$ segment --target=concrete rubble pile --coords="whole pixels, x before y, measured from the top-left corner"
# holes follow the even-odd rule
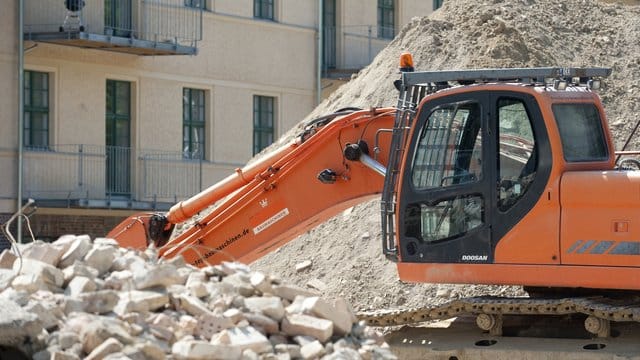
[[[120,248],[114,239],[98,238],[93,241],[87,236],[64,235],[53,243],[36,242],[20,246],[20,256],[7,250],[0,255],[0,345],[17,349],[33,359],[302,359],[394,359],[383,339],[357,320],[349,304],[343,300],[328,302],[309,290],[283,283],[273,276],[251,270],[248,266],[238,263],[225,263],[200,269],[186,264],[182,258],[158,259],[154,248],[141,252]]]

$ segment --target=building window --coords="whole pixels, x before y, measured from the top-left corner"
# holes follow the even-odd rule
[[[387,39],[391,39],[395,36],[394,31],[395,20],[394,9],[394,0],[378,0],[378,37]]]
[[[433,0],[433,10],[435,10],[439,9],[442,5],[444,1],[445,0]]]
[[[190,159],[204,159],[205,136],[204,134],[205,122],[205,90],[185,88],[183,90],[183,157]]]
[[[254,109],[253,122],[254,126],[253,133],[253,156],[268,146],[273,143],[274,140],[275,98],[266,96],[254,96]]]
[[[254,17],[257,18],[270,20],[274,20],[274,0],[254,0]]]
[[[184,0],[185,5],[186,7],[199,8],[205,10],[207,9],[206,4],[206,0]]]
[[[32,148],[47,147],[49,144],[49,77],[48,73],[32,71],[25,71],[24,78],[24,146]]]

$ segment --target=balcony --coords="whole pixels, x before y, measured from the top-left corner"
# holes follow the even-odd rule
[[[33,198],[39,206],[44,207],[129,209],[144,210],[168,210],[174,203],[192,196],[211,184],[203,184],[203,179],[221,178],[231,173],[235,166],[215,164],[204,160],[184,159],[182,153],[152,150],[145,150],[123,147],[87,145],[80,144],[51,146],[41,149],[25,148],[23,173],[24,179],[25,197]]]
[[[185,0],[25,0],[24,39],[33,41],[143,55],[193,55],[197,53],[197,44],[202,38],[202,8],[185,6]]]

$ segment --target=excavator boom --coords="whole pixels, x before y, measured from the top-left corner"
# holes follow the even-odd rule
[[[379,195],[382,190],[390,136],[381,130],[393,128],[395,112],[392,108],[357,111],[343,111],[310,123],[302,135],[289,144],[258,160],[199,194],[173,206],[167,214],[137,214],[124,221],[107,235],[116,239],[125,247],[144,248],[153,241],[159,247],[161,256],[170,257],[181,255],[190,263],[200,266],[227,261],[249,262],[282,245],[296,236],[351,206]],[[184,231],[174,230],[174,225],[185,222]]]

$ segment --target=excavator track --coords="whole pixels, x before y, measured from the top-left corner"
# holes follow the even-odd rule
[[[561,298],[511,298],[483,296],[455,300],[443,305],[435,307],[427,307],[399,310],[363,311],[357,314],[358,318],[371,326],[384,327],[414,324],[430,321],[447,319],[463,315],[475,315],[477,325],[483,330],[487,330],[493,335],[502,335],[502,315],[558,315],[581,314],[586,315],[585,326],[586,330],[599,337],[610,337],[610,322],[640,322],[640,297],[624,298],[617,299],[604,296],[575,297]]]

